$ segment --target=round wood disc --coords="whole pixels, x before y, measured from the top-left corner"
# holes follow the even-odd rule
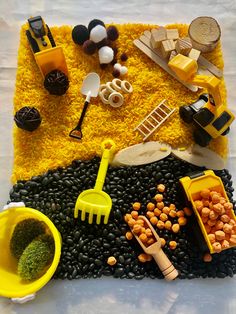
[[[205,52],[213,50],[220,39],[221,34],[221,30],[219,25],[215,19],[211,17],[207,17],[203,16],[205,17],[199,17],[193,20],[190,25],[188,31],[189,36],[191,39],[194,47],[201,50],[201,51]]]
[[[192,146],[186,149],[187,150],[172,149],[172,154],[176,157],[192,164],[201,167],[205,167],[209,169],[216,170],[221,170],[225,168],[225,161],[218,154],[211,150],[207,148],[200,146],[196,144]]]
[[[140,165],[151,163],[162,159],[168,156],[171,152],[171,148],[169,145],[155,141],[150,141],[152,142],[147,142],[134,145],[131,146],[119,151],[114,157],[112,163],[112,165],[116,166],[121,165],[131,166]]]

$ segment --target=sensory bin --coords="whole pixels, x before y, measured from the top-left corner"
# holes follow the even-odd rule
[[[101,70],[96,54],[91,56],[85,55],[80,46],[76,46],[71,39],[72,26],[50,27],[57,46],[61,45],[64,51],[68,69],[70,85],[65,95],[59,97],[51,95],[43,88],[42,78],[31,51],[25,35],[26,25],[23,26],[21,32],[14,102],[14,113],[24,106],[33,106],[40,111],[42,118],[41,126],[32,133],[14,127],[14,164],[12,178],[13,186],[10,192],[10,200],[14,202],[23,201],[27,207],[35,208],[49,217],[62,235],[62,252],[59,265],[53,278],[67,279],[94,278],[105,276],[112,276],[116,278],[134,278],[139,280],[145,277],[162,279],[163,275],[153,260],[142,262],[139,257],[142,251],[135,239],[127,240],[127,233],[130,229],[124,219],[125,214],[133,212],[134,203],[141,203],[139,214],[146,215],[148,202],[156,204],[157,184],[164,184],[163,201],[166,208],[175,205],[176,211],[182,213],[186,205],[184,196],[179,184],[179,179],[194,171],[201,171],[206,168],[192,165],[171,155],[161,160],[141,166],[109,166],[103,190],[109,194],[112,200],[112,208],[108,224],[90,224],[74,218],[74,209],[78,195],[83,191],[94,187],[101,156],[100,144],[105,138],[110,138],[115,142],[117,151],[142,142],[142,137],[132,129],[158,104],[165,98],[170,108],[176,108],[175,113],[151,136],[150,140],[163,142],[174,148],[193,145],[192,127],[181,120],[177,112],[181,105],[193,103],[204,90],[195,93],[191,92],[153,62],[133,45],[133,40],[137,38],[145,31],[156,27],[156,25],[127,24],[117,25],[120,35],[116,43],[118,50],[117,59],[124,51],[129,59],[124,63],[128,68],[127,80],[133,85],[133,93],[125,96],[125,104],[117,109],[103,104],[99,98],[93,100],[86,114],[83,126],[83,140],[79,142],[67,136],[71,129],[77,124],[84,101],[84,96],[79,92],[85,74],[93,71],[99,74],[102,83],[112,80],[112,66]],[[154,227],[164,242],[163,250],[178,271],[180,279],[185,279],[233,276],[236,272],[236,249],[232,248],[213,255],[210,262],[203,262],[203,254],[199,249],[199,245],[191,230],[196,223],[194,215],[181,215],[168,218],[172,225],[177,224],[181,216],[186,218],[177,233],[171,229]],[[226,160],[228,154],[227,137],[221,136],[211,141],[209,148]],[[227,169],[214,171],[221,178],[230,201],[234,203],[231,176]],[[219,43],[214,51],[206,54],[206,58],[223,70],[223,60],[221,47]],[[188,25],[172,24],[166,28],[178,28],[181,37],[187,35]],[[221,84],[221,97],[226,103],[226,89],[223,78]],[[115,263],[107,263],[110,257],[115,257]]]

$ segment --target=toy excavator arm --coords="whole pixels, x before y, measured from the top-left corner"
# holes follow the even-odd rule
[[[201,87],[205,87],[208,91],[209,95],[211,95],[213,99],[216,106],[220,106],[222,104],[221,101],[220,91],[219,88],[220,80],[214,76],[197,75],[198,66],[196,61],[188,57],[181,54],[178,54],[178,55],[171,59],[168,64],[169,66],[176,74],[180,79],[186,82],[188,82]]]

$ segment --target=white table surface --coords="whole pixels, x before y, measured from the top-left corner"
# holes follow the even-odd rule
[[[228,92],[228,104],[236,116],[236,42],[235,38],[236,30],[236,0],[187,0],[161,0],[118,0],[114,1],[104,0],[79,0],[75,1],[71,0],[50,1],[42,0],[0,0],[0,209],[6,203],[11,185],[10,178],[13,159],[12,133],[13,117],[13,100],[20,26],[31,16],[42,15],[48,25],[70,25],[83,24],[87,25],[91,19],[98,18],[107,23],[125,23],[129,22],[148,23],[163,25],[170,23],[189,23],[198,16],[211,16],[217,19],[221,27],[222,33],[222,42],[225,65],[224,74]],[[187,313],[195,314],[200,313],[236,313],[236,276],[232,278],[205,280],[207,279],[185,280],[168,283],[163,281],[146,279],[141,281],[106,278],[100,279],[64,281],[50,281],[44,288],[39,291],[35,300],[23,305],[12,304],[10,300],[5,298],[0,298],[0,314],[14,314],[55,313],[59,314],[122,313],[148,314]],[[236,183],[236,171],[234,166],[236,158],[236,127],[235,122],[229,135],[230,141],[230,152],[228,167]]]

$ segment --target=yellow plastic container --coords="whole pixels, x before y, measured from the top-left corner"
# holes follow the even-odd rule
[[[200,199],[200,190],[207,189],[219,192],[228,202],[229,200],[222,181],[220,177],[216,176],[212,170],[206,170],[203,175],[191,179],[189,176],[184,177],[179,180],[183,187],[187,198],[191,203],[199,225],[207,245],[211,254],[215,253],[207,234],[204,224],[198,211],[196,208],[194,201]],[[230,218],[236,222],[236,217],[232,209],[230,212]],[[229,248],[235,247],[236,245],[230,244]],[[221,250],[229,249],[225,248]]]
[[[37,210],[25,207],[20,207],[18,208],[10,208],[0,213],[0,296],[12,298],[20,298],[36,292],[44,286],[50,280],[57,268],[60,259],[61,251],[61,235],[55,226],[49,218]],[[46,224],[54,239],[55,245],[55,252],[53,260],[50,266],[44,274],[39,278],[30,282],[23,281],[17,274],[17,260],[12,255],[10,251],[10,240],[16,224],[27,218],[34,218],[44,222]]]

